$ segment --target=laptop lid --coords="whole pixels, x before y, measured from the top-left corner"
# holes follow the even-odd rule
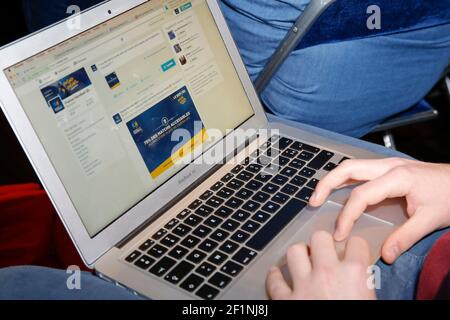
[[[218,153],[227,156],[235,150],[223,150],[223,144],[232,145],[242,130],[266,127],[267,120],[220,10],[216,0],[166,1],[113,0],[109,1],[12,44],[0,50],[0,104],[86,264],[91,265],[104,253],[145,222],[217,164],[203,159],[217,159]]]

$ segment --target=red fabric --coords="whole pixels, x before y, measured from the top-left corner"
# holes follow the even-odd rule
[[[58,268],[65,268],[70,265],[77,265],[86,269],[68,236],[44,190],[37,184],[23,184],[25,185],[0,186],[0,267],[5,267],[19,265],[37,265]]]
[[[446,277],[450,271],[450,232],[440,238],[433,247],[425,261],[420,277],[418,286],[417,299],[422,300],[430,300],[436,297]]]

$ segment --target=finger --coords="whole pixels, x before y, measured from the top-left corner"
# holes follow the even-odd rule
[[[298,288],[301,281],[310,274],[312,268],[310,259],[308,253],[308,249],[305,243],[300,243],[292,246],[288,248],[286,255],[288,268],[294,285],[294,289]]]
[[[368,206],[377,204],[388,198],[399,197],[405,196],[409,192],[410,184],[408,177],[403,171],[397,168],[390,171],[386,174],[378,178],[356,187],[352,192],[337,220],[336,227],[336,231],[334,237],[336,241],[342,241],[348,237],[355,222],[363,213]]]
[[[336,263],[339,261],[337,254],[334,240],[331,234],[327,232],[323,231],[319,231],[314,233],[311,239],[311,257],[312,265],[313,269],[319,266],[324,266]]]
[[[371,258],[370,249],[368,244],[366,240],[360,237],[351,237],[346,244],[344,258],[345,262],[354,262],[359,263],[366,267],[372,263]]]
[[[438,223],[431,218],[433,214],[432,208],[424,208],[422,207],[417,209],[413,216],[389,236],[384,243],[382,250],[382,254],[383,260],[389,264],[391,264],[402,254],[423,238],[439,228]]]
[[[366,160],[345,160],[342,164],[332,171],[319,182],[310,200],[310,206],[319,206],[323,204],[333,189],[354,183],[363,181],[372,180],[381,176],[398,166],[405,163],[405,160],[396,158],[387,158],[389,159]]]
[[[269,272],[266,281],[266,286],[269,297],[275,300],[285,300],[291,295],[292,291],[286,282],[282,274],[280,269],[277,267],[273,267]]]

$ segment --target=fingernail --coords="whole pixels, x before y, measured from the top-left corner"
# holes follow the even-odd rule
[[[312,202],[316,202],[318,200],[318,196],[317,192],[313,192],[313,193],[310,198],[310,203]]]

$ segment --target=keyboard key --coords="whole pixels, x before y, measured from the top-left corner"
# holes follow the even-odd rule
[[[231,219],[227,219],[221,226],[221,228],[227,231],[229,231],[231,232],[236,230],[239,226],[240,225],[239,222],[237,222]]]
[[[243,267],[236,263],[232,261],[229,261],[225,263],[220,270],[226,274],[234,277],[238,275],[243,269]]]
[[[254,192],[249,190],[245,188],[243,188],[236,193],[236,197],[240,198],[245,200],[252,196],[254,193]]]
[[[307,161],[311,160],[314,156],[314,154],[306,151],[302,151],[298,156],[299,159],[302,160]]]
[[[255,163],[251,163],[253,164],[248,165],[246,169],[246,170],[250,171],[250,172],[255,174],[260,172],[262,170],[263,166]]]
[[[189,209],[194,210],[198,208],[202,203],[202,201],[197,199],[198,200],[193,201],[188,207]]]
[[[139,245],[139,250],[144,251],[148,250],[155,242],[155,241],[149,239],[147,240],[140,246]]]
[[[243,231],[240,230],[233,234],[233,235],[230,239],[236,242],[241,243],[245,242],[250,236],[251,235]]]
[[[200,225],[202,226],[197,227],[192,233],[193,235],[198,237],[200,238],[204,238],[208,236],[208,235],[212,230],[211,228],[204,226]]]
[[[308,178],[310,178],[315,175],[316,171],[312,169],[306,168],[304,168],[298,173],[302,176]]]
[[[304,179],[306,178],[299,176],[297,176],[292,179],[291,179],[290,183],[296,186],[300,187],[304,185],[307,181],[307,179]]]
[[[205,191],[199,198],[200,198],[200,199],[205,201],[209,199],[213,194],[214,193],[210,190]]]
[[[166,229],[170,230],[174,228],[179,222],[179,220],[177,219],[173,219],[169,221],[165,226]]]
[[[207,262],[205,262],[201,264],[195,271],[199,274],[206,277],[210,276],[214,271],[216,268],[215,266]]]
[[[271,163],[269,166],[265,167],[261,177],[258,177],[258,180],[262,182],[266,182],[270,180],[273,176],[279,173],[281,169],[281,167],[279,164],[275,164]]]
[[[261,192],[261,191],[257,193],[251,198],[255,201],[263,203],[267,201],[270,197],[270,195],[264,192]]]
[[[293,220],[307,204],[305,202],[295,199],[291,199],[279,212],[252,237],[246,244],[249,247],[255,250],[261,251]]]
[[[248,183],[247,183],[245,187],[248,189],[255,191],[262,187],[263,185],[264,184],[260,182],[255,180],[252,180]]]
[[[216,265],[221,265],[226,259],[227,261],[228,256],[225,254],[218,251],[216,251],[211,255],[209,256],[208,261]]]
[[[244,265],[248,265],[257,255],[257,252],[246,248],[241,248],[233,257],[232,259],[237,262]]]
[[[188,255],[186,259],[196,264],[198,264],[206,258],[206,254],[198,250],[194,250]]]
[[[210,278],[208,282],[221,289],[225,288],[230,282],[233,279],[221,273],[217,272]]]
[[[272,158],[265,155],[263,155],[259,157],[256,161],[256,163],[263,166],[264,167],[271,163],[272,159],[273,160]]]
[[[273,183],[279,185],[284,185],[289,179],[287,177],[280,175],[276,175],[272,180]]]
[[[264,172],[260,173],[255,177],[256,180],[264,183],[270,180],[273,176],[274,175]]]
[[[335,169],[338,165],[334,163],[330,162],[323,168],[326,171],[331,171]]]
[[[307,144],[303,144],[302,148],[307,151],[310,152],[314,153],[318,153],[320,150],[319,148],[311,146]]]
[[[306,162],[303,161],[298,159],[295,159],[291,161],[289,165],[294,168],[296,169],[300,169],[305,166]]]
[[[323,150],[312,160],[309,162],[307,166],[313,169],[318,170],[322,168],[334,155],[334,153],[329,151]]]
[[[224,183],[223,183],[219,181],[215,183],[211,188],[211,190],[215,192],[216,191],[217,191],[224,186]]]
[[[298,171],[295,169],[288,167],[284,168],[280,173],[283,175],[290,177],[292,177],[297,174]]]
[[[151,239],[157,240],[161,239],[166,233],[167,235],[167,230],[165,229],[161,229],[151,237],[153,238]]]
[[[267,212],[272,214],[279,210],[280,207],[281,206],[273,202],[269,201],[269,202],[265,204],[261,209]]]
[[[188,248],[192,248],[196,246],[201,240],[198,238],[191,235],[190,235],[184,239],[180,244]]]
[[[169,247],[169,248],[176,244],[176,243],[181,239],[173,235],[168,235],[159,242],[165,246]]]
[[[226,183],[230,181],[234,176],[233,174],[229,173],[227,173],[223,178],[222,176],[221,181]]]
[[[347,157],[344,157],[340,160],[339,164],[340,164],[346,160],[347,160],[351,159]]]
[[[192,292],[194,291],[203,283],[204,279],[194,274],[192,274],[188,276],[184,282],[179,286],[187,291]]]
[[[210,238],[216,241],[221,242],[225,240],[230,234],[224,230],[218,229],[219,230],[214,231]]]
[[[192,214],[187,218],[186,218],[184,222],[188,225],[192,227],[194,227],[198,225],[202,220],[202,218],[194,214]]]
[[[215,249],[218,245],[218,243],[212,240],[208,239],[205,239],[198,247],[198,248],[206,252],[210,252]]]
[[[242,207],[242,209],[251,212],[255,212],[260,206],[260,204],[254,201],[250,200],[249,199]]]
[[[290,158],[291,159],[296,157],[299,153],[298,151],[294,150],[289,148],[284,151],[283,151],[281,155],[287,158]]]
[[[301,151],[303,146],[303,143],[299,142],[300,141],[296,141],[289,147],[291,148],[298,151]]]
[[[285,157],[281,156],[279,157],[273,161],[274,164],[280,166],[284,166],[288,164],[290,160],[288,157]]]
[[[239,207],[243,202],[244,201],[235,197],[233,197],[229,199],[225,204],[227,206],[235,209]]]
[[[148,269],[155,261],[155,260],[150,257],[146,255],[145,255],[141,257],[135,262],[135,265],[144,270]]]
[[[159,258],[163,256],[167,251],[168,249],[158,244],[155,245],[155,246],[151,248],[148,252],[148,254],[155,258]]]
[[[175,284],[179,283],[184,277],[186,277],[189,272],[194,269],[194,265],[185,261],[182,261],[168,274],[165,276],[165,280],[169,281],[170,283]]]
[[[180,237],[184,237],[186,235],[192,230],[192,228],[184,224],[181,224],[177,226],[172,232],[176,235]]]
[[[307,185],[309,188],[314,189],[316,188],[318,183],[319,183],[319,180],[314,178],[310,180]]]
[[[260,224],[251,220],[243,224],[242,229],[243,230],[247,232],[252,233],[256,232],[260,227]]]
[[[270,219],[271,216],[265,212],[259,211],[257,213],[252,216],[252,219],[257,222],[261,223],[265,223],[266,221]]]
[[[230,181],[227,185],[227,187],[231,188],[232,189],[237,190],[241,188],[244,184],[245,183],[241,181],[236,179],[234,179]]]
[[[300,193],[297,193],[296,198],[297,198],[306,202],[309,202],[311,196],[313,192],[313,190],[309,188],[305,187],[298,192]]]
[[[244,167],[242,165],[238,165],[234,167],[231,171],[231,173],[236,174],[238,174]]]
[[[214,208],[216,208],[223,204],[224,200],[224,199],[214,196],[213,195],[206,203],[206,204]]]
[[[177,215],[177,218],[181,220],[182,220],[187,217],[189,213],[190,213],[192,212],[188,209],[185,209]]]
[[[228,254],[231,254],[235,252],[239,247],[239,245],[234,242],[227,240],[225,243],[220,246],[219,250],[220,250]]]
[[[177,246],[169,252],[169,256],[170,256],[176,259],[177,260],[179,260],[185,256],[188,252],[188,250],[180,246]]]
[[[281,150],[283,150],[287,148],[287,147],[293,143],[293,140],[289,138],[283,137],[279,139],[279,140],[275,145]]]
[[[277,194],[273,196],[271,200],[274,202],[281,204],[287,203],[286,202],[289,200],[289,196],[286,195],[282,193],[277,193]]]
[[[233,195],[234,194],[234,190],[230,189],[226,187],[222,188],[219,192],[218,190],[217,195],[225,199],[227,199]]]
[[[202,206],[198,208],[195,212],[197,214],[203,217],[205,217],[212,213],[214,210],[214,209],[206,205],[202,205]]]
[[[130,263],[131,263],[137,259],[141,254],[139,251],[136,250],[134,251],[125,258],[125,261],[129,262]]]
[[[241,163],[241,165],[246,166],[250,163],[250,157],[246,157]]]
[[[233,210],[229,208],[223,206],[216,210],[215,214],[220,217],[225,218],[226,218],[233,213]]]
[[[250,217],[250,213],[247,212],[242,210],[237,210],[232,216],[232,218],[236,220],[241,222],[246,220]]]
[[[272,194],[278,191],[280,187],[271,183],[267,183],[269,184],[265,185],[263,189],[262,190],[262,191]]]
[[[160,261],[153,266],[149,271],[153,274],[159,277],[160,277],[163,275],[171,268],[176,264],[176,261],[172,259],[167,257],[163,257]]]
[[[204,221],[204,224],[210,227],[214,228],[221,224],[223,221],[223,220],[215,216],[212,216],[210,217]]]
[[[237,178],[243,181],[248,181],[253,177],[253,173],[252,175],[251,173],[247,171],[244,171],[240,173],[237,176]]]
[[[205,284],[197,291],[196,295],[205,300],[211,300],[215,298],[219,293],[219,290],[216,289],[210,286]]]
[[[288,184],[284,186],[281,191],[286,194],[291,195],[295,194],[299,189],[299,188],[291,184]]]

